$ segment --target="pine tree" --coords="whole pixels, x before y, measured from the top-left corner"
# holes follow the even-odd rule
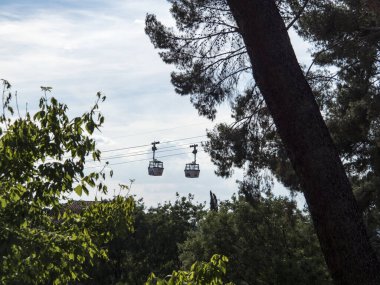
[[[177,31],[166,28],[151,15],[147,15],[146,30],[156,48],[165,50],[159,53],[166,63],[175,64],[180,71],[172,73],[172,82],[179,94],[191,96],[191,101],[201,114],[213,119],[216,113],[216,106],[226,99],[236,96],[233,115],[236,121],[232,129],[226,125],[218,125],[218,136],[227,136],[225,140],[211,139],[209,146],[213,160],[219,167],[219,174],[228,175],[232,166],[242,166],[247,159],[252,165],[247,173],[252,177],[260,176],[259,170],[271,165],[276,152],[288,157],[296,173],[296,185],[300,185],[306,198],[327,264],[334,280],[339,284],[379,284],[379,264],[369,242],[362,219],[338,153],[323,119],[311,88],[298,64],[285,29],[293,24],[299,13],[293,13],[291,8],[297,6],[297,1],[288,1],[291,6],[286,6],[283,1],[277,8],[274,1],[231,1],[216,0],[172,1],[171,11],[177,23]],[[243,86],[244,79],[253,75],[252,85]],[[290,170],[277,160],[276,164],[284,173]],[[310,85],[321,86],[319,83]],[[289,185],[295,184],[289,180]]]

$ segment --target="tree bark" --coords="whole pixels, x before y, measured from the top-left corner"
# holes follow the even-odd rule
[[[236,21],[245,44],[252,64],[254,78],[262,93],[293,166],[300,180],[326,262],[332,277],[336,284],[380,284],[380,264],[370,244],[363,221],[342,164],[309,85],[306,80],[298,63],[283,21],[273,0],[226,0]]]

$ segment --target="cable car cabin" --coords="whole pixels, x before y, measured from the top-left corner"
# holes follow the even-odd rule
[[[185,177],[190,178],[198,178],[200,173],[199,164],[193,163],[188,163],[190,164],[186,164],[184,172],[185,172]]]
[[[163,166],[163,162],[156,160],[152,161],[150,161],[148,168],[148,174],[152,176],[162,176],[164,168]]]

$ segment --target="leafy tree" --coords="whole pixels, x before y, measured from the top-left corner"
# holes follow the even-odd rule
[[[230,257],[229,269],[226,278],[236,284],[332,284],[313,229],[309,216],[302,213],[297,208],[295,203],[285,198],[261,198],[256,200],[254,205],[250,205],[240,196],[220,204],[219,212],[210,211],[206,217],[200,222],[196,230],[191,233],[186,241],[181,244],[181,259],[187,269],[194,261],[208,259],[215,251]]]
[[[87,229],[95,245],[105,251],[106,256],[96,256],[91,260],[86,262],[84,270],[89,277],[80,282],[84,284],[108,284],[115,283],[114,273],[120,271],[120,266],[114,258],[116,246],[121,240],[124,241],[126,237],[132,234],[134,230],[134,222],[133,215],[135,204],[133,197],[127,197],[117,196],[110,200],[97,201],[91,202],[90,206],[84,208],[82,212],[78,215],[70,215],[71,219],[68,223],[73,224],[77,224],[80,229]]]
[[[133,233],[123,234],[116,228],[114,237],[105,247],[108,253],[109,260],[99,260],[90,272],[93,278],[88,280],[88,284],[143,284],[146,280],[148,275],[153,272],[159,277],[163,278],[174,270],[181,269],[181,263],[179,259],[179,253],[178,244],[184,242],[187,237],[188,232],[195,229],[197,223],[205,213],[204,204],[197,204],[193,202],[193,196],[181,197],[177,195],[177,199],[173,202],[167,202],[161,205],[147,209],[145,207],[143,201],[138,201],[133,212],[134,228]],[[110,228],[109,232],[114,232]]]
[[[104,118],[98,111],[98,103],[106,98],[98,93],[96,102],[90,111],[70,120],[66,114],[68,107],[52,98],[48,101],[47,92],[51,91],[51,87],[41,87],[45,94],[40,100],[39,109],[33,116],[29,112],[23,117],[12,117],[10,83],[3,79],[3,112],[0,118],[1,130],[0,149],[0,279],[2,284],[66,284],[89,278],[87,267],[93,264],[95,260],[107,258],[107,253],[103,246],[111,237],[110,231],[116,232],[115,226],[125,222],[130,229],[133,204],[132,198],[124,199],[118,198],[111,203],[113,207],[104,204],[94,205],[91,210],[80,215],[62,210],[61,200],[67,200],[69,195],[75,192],[80,195],[95,187],[102,192],[106,192],[107,188],[102,181],[106,175],[103,171],[86,173],[84,166],[89,154],[95,161],[100,159],[100,151],[95,148],[95,141],[89,136],[102,125]],[[115,214],[115,210],[119,216],[108,216]]]
[[[242,167],[248,160],[248,175],[254,179],[260,178],[261,170],[269,168],[289,185],[301,185],[311,212],[314,224],[331,273],[336,282],[351,284],[375,284],[379,282],[379,263],[370,246],[361,217],[337,151],[323,120],[310,87],[296,60],[286,31],[300,16],[309,2],[287,1],[267,1],[200,0],[188,1],[172,0],[171,12],[176,21],[177,30],[166,28],[152,15],[148,15],[146,21],[146,31],[155,47],[162,49],[161,57],[167,63],[176,65],[179,71],[172,73],[172,82],[180,95],[191,95],[191,100],[201,115],[214,119],[216,106],[228,98],[235,97],[233,115],[236,121],[234,126],[220,125],[209,146],[213,161],[219,166],[218,173],[227,176],[232,166]],[[316,91],[324,90],[325,83],[309,80]],[[296,184],[289,166],[291,161],[297,176]],[[341,1],[333,1],[344,8],[348,6]],[[246,78],[255,80],[246,87]],[[284,159],[289,156],[290,162]],[[253,70],[253,78],[249,76]],[[278,11],[282,13],[282,20]],[[346,1],[355,3],[359,1]]]
[[[233,285],[233,283],[224,283],[223,278],[226,273],[226,264],[228,261],[227,257],[216,254],[211,257],[210,262],[195,262],[191,267],[190,271],[175,271],[169,276],[168,280],[157,278],[153,273],[149,276],[148,281],[144,284],[149,285],[183,285],[187,284],[200,285],[222,285],[224,284],[229,285]]]

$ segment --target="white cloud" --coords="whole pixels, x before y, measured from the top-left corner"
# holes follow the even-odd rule
[[[145,21],[141,19],[136,19],[135,18],[134,23],[140,25],[144,25]]]
[[[9,80],[19,92],[20,107],[29,102],[29,110],[35,108],[39,93],[39,86],[53,86],[53,96],[68,104],[71,114],[77,115],[88,110],[95,98],[96,91],[102,91],[108,98],[100,107],[106,119],[102,133],[96,136],[100,149],[110,149],[146,144],[154,140],[170,140],[206,134],[205,129],[211,129],[214,124],[199,116],[187,99],[174,94],[173,88],[170,84],[170,73],[172,68],[162,62],[144,32],[144,19],[147,12],[154,12],[165,24],[174,24],[168,13],[169,6],[166,0],[60,1],[66,5],[55,6],[44,1],[34,2],[16,0],[10,5],[0,4],[0,77]],[[229,198],[236,189],[235,180],[243,175],[239,172],[231,179],[227,180],[216,177],[213,173],[215,168],[206,155],[200,153],[201,178],[190,180],[183,177],[184,164],[192,159],[190,150],[189,155],[165,158],[165,172],[162,178],[149,177],[146,172],[147,161],[115,165],[115,178],[108,183],[115,187],[131,178],[137,179],[132,192],[146,200],[149,205],[173,198],[175,191],[185,195],[190,192],[195,193],[197,201],[208,200],[209,190],[216,192],[218,197]],[[230,120],[230,113],[226,104],[221,107],[218,117],[220,121]],[[131,158],[123,158],[114,162],[127,162]]]

